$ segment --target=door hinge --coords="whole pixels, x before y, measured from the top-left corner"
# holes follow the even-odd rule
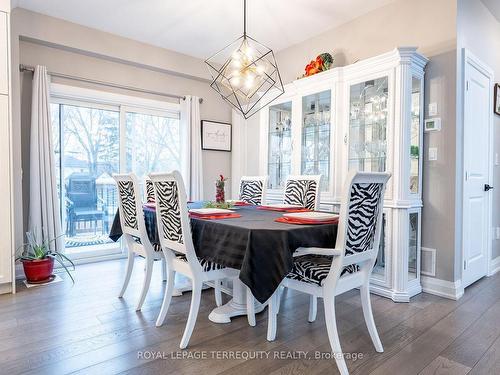
[[[466,270],[466,260],[464,260],[464,270]]]
[[[465,171],[465,181],[467,181],[469,177],[468,171]]]
[[[466,89],[468,92],[469,88],[469,80],[467,80],[466,83]]]

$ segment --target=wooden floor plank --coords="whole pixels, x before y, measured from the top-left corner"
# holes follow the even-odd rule
[[[321,299],[318,305],[318,317],[315,323],[307,322],[309,297],[293,291],[286,291],[278,319],[278,336],[274,342],[266,341],[267,311],[257,315],[257,327],[250,327],[244,317],[236,318],[229,324],[213,324],[206,318],[215,305],[213,290],[204,291],[198,319],[188,350],[182,352],[178,347],[186,322],[190,301],[190,293],[174,298],[164,327],[158,328],[154,325],[160,307],[165,286],[161,279],[160,266],[156,264],[150,291],[141,312],[134,310],[143,277],[142,260],[138,259],[129,289],[122,300],[116,297],[121,285],[126,263],[122,260],[78,266],[75,276],[77,281],[74,286],[67,280],[50,286],[27,289],[21,284],[17,295],[0,295],[0,373],[17,374],[156,374],[238,374],[338,374],[335,362],[332,358],[317,359],[316,355],[327,355],[330,351]],[[396,303],[378,296],[371,296],[375,319],[385,349],[384,353],[376,353],[365,326],[358,291],[351,291],[337,298],[336,309],[341,342],[344,353],[362,353],[362,358],[346,361],[351,374],[386,373],[411,374],[487,374],[500,373],[500,274],[482,280],[468,288],[462,300],[454,301],[422,293],[409,303]],[[260,353],[266,358],[248,359],[242,357],[197,359],[192,356],[213,351],[219,354]],[[139,358],[146,352],[159,354],[163,357]],[[307,357],[291,357],[300,352],[307,352]],[[180,360],[181,355],[192,355]]]

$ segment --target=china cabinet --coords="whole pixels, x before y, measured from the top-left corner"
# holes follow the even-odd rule
[[[409,298],[421,292],[420,275],[420,225],[422,205],[421,182],[422,178],[423,92],[424,69],[428,60],[412,47],[402,47],[385,54],[295,81],[285,86],[285,94],[269,106],[260,110],[260,151],[259,174],[269,175],[268,198],[271,202],[281,200],[283,184],[288,174],[321,174],[321,209],[338,212],[344,181],[349,170],[381,172],[386,171],[393,175],[387,186],[384,206],[383,236],[377,261],[371,280],[371,291],[399,302],[408,302]]]

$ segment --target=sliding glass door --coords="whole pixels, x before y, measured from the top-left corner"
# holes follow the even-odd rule
[[[168,116],[150,111],[137,112],[136,110],[125,110],[126,139],[126,164],[125,168],[127,172],[134,172],[142,183],[148,173],[154,172],[180,170],[181,168],[181,146],[179,122],[178,116]]]
[[[109,239],[108,234],[117,205],[116,187],[111,176],[119,171],[120,160],[119,143],[120,136],[119,111],[99,106],[72,105],[59,103],[51,105],[55,151],[57,181],[66,253],[75,256],[84,253],[88,255],[99,255],[120,252],[120,247]]]
[[[178,113],[150,110],[152,109],[89,103],[77,101],[60,100],[51,104],[51,108],[58,191],[66,254],[74,259],[122,254],[122,245],[110,240],[108,236],[118,207],[117,191],[111,174],[121,172],[135,172],[142,184],[147,174],[154,171],[169,171],[180,169],[182,155]]]

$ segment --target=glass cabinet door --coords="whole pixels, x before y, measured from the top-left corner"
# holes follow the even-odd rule
[[[419,194],[419,172],[420,165],[419,161],[420,153],[420,134],[421,120],[420,122],[421,107],[420,103],[421,99],[421,79],[412,76],[411,114],[410,143],[410,194]]]
[[[349,170],[353,170],[379,172],[386,171],[387,132],[387,111],[388,89],[388,76],[375,79],[350,86],[350,108],[349,131]]]
[[[292,149],[292,135],[291,131],[292,107],[292,102],[281,103],[269,107],[268,149],[268,161],[269,189],[276,189],[283,188],[287,177],[290,173],[291,169]]]
[[[416,212],[410,212],[409,215],[409,232],[408,255],[408,280],[412,280],[417,278],[418,266],[418,255],[419,247],[418,249],[419,227],[419,214]]]
[[[322,92],[306,96],[302,98],[302,121],[301,150],[301,173],[307,175],[321,175],[321,191],[329,191],[330,171],[330,144],[331,94],[331,90]]]

